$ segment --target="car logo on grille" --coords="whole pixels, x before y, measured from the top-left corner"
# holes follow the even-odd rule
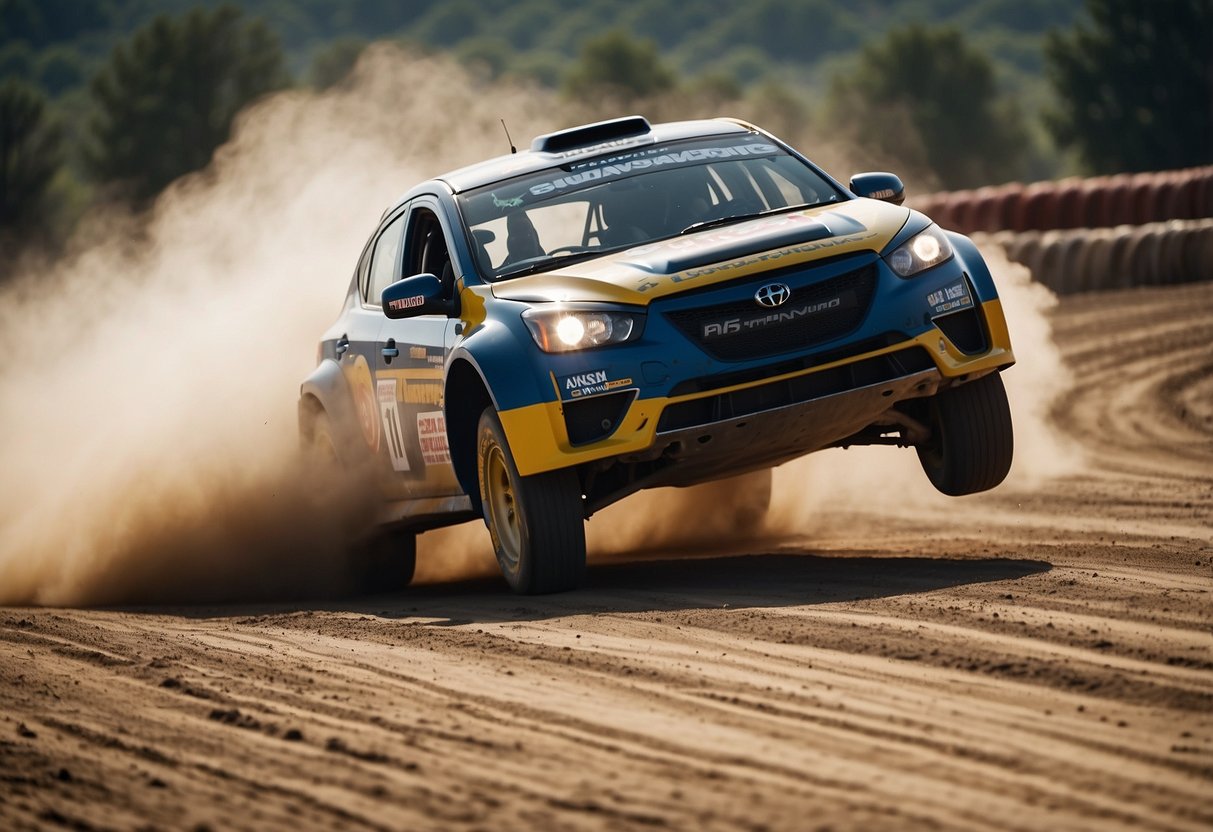
[[[790,289],[785,284],[779,283],[763,285],[755,294],[755,300],[760,306],[769,307],[777,307],[782,305],[790,299],[791,293]]]

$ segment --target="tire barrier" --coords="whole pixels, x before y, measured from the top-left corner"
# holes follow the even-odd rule
[[[973,239],[981,246],[1000,246],[1008,259],[1028,267],[1033,278],[1060,295],[1141,286],[1152,286],[1213,280],[1213,217],[1119,226],[1113,228],[1032,230],[1021,232],[1002,231],[994,233],[974,232]]]
[[[1021,232],[1085,228],[1107,228],[1167,221],[1213,217],[1213,165],[1183,170],[1120,175],[1082,179],[1074,178],[1026,185],[1015,183],[969,191],[942,192],[910,198],[909,204],[931,216],[942,226],[966,233],[1008,230]]]

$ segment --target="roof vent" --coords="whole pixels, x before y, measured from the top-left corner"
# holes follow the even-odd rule
[[[533,139],[531,146],[532,151],[556,153],[616,140],[639,136],[652,132],[649,122],[643,116],[630,116],[617,119],[604,121],[538,136]]]

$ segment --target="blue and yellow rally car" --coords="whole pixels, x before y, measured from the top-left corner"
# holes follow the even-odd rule
[[[386,211],[358,261],[339,320],[322,336],[319,365],[301,386],[300,432],[310,446],[375,480],[385,503],[371,543],[362,546],[380,588],[412,578],[417,532],[483,517],[508,583],[522,593],[561,591],[576,586],[585,568],[584,522],[593,512],[642,488],[689,485],[764,470],[822,448],[867,444],[914,446],[930,482],[944,494],[963,495],[997,486],[1012,464],[1012,425],[1000,372],[1015,361],[992,275],[971,241],[906,208],[901,181],[887,172],[858,174],[844,187],[779,139],[733,118],[654,125],[630,116],[539,136],[529,150],[451,172],[413,188]]]

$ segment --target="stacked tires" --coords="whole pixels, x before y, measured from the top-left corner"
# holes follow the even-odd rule
[[[1160,285],[1213,279],[1213,166],[1185,170],[1023,184],[1015,183],[970,191],[930,194],[910,202],[945,227],[973,235],[979,243],[1000,245],[1010,259],[1026,266],[1035,279],[1059,294],[1147,285]]]

